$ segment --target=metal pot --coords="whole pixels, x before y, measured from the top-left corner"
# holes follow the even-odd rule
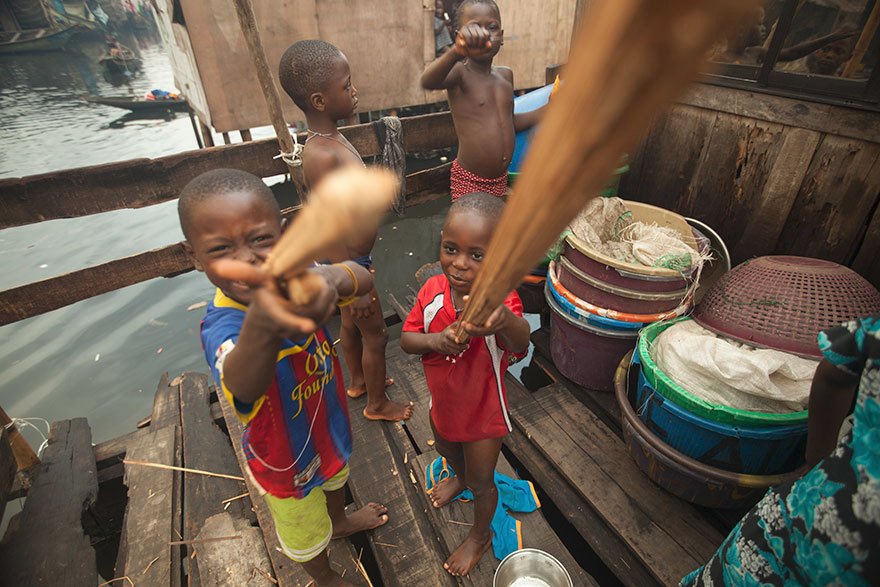
[[[513,552],[504,559],[497,568],[494,576],[493,587],[573,587],[572,579],[561,563],[555,558],[546,552],[536,549],[527,548]]]

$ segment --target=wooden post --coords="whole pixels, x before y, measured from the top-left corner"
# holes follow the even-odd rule
[[[847,63],[842,73],[841,77],[848,78],[855,74],[863,58],[880,23],[880,2],[876,2],[873,7],[870,15],[856,44],[851,57]]]
[[[237,16],[250,53],[254,63],[262,91],[266,100],[271,120],[282,153],[294,153],[294,143],[289,129],[284,119],[279,93],[272,76],[261,40],[250,0],[233,0]],[[288,164],[291,178],[296,187],[298,197],[301,203],[305,194],[305,183],[301,167]]]
[[[6,428],[8,435],[9,443],[12,448],[19,471],[23,471],[35,465],[40,463],[40,460],[28,442],[20,433],[11,419],[2,407],[0,407],[0,426]]]
[[[240,133],[241,138],[242,142],[248,142],[252,141],[252,137],[250,129],[243,129],[239,131]]]
[[[210,128],[203,122],[199,118],[199,127],[201,131],[203,142],[205,147],[211,147],[215,146],[214,143]]]
[[[204,145],[201,138],[198,125],[196,121],[195,116],[191,108],[188,108],[188,113],[191,124],[193,129],[197,144],[199,149],[203,149]]]

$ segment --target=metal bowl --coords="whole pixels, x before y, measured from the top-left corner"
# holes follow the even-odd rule
[[[538,549],[527,548],[513,552],[504,559],[497,568],[494,576],[493,587],[573,587],[572,579],[561,563],[551,555]]]

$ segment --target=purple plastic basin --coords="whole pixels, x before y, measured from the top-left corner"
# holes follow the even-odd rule
[[[617,311],[635,314],[653,314],[673,310],[680,305],[687,291],[686,289],[672,291],[650,292],[634,290],[607,283],[582,271],[568,257],[562,255],[557,265],[559,282],[579,298],[597,306]]]
[[[697,461],[680,453],[662,441],[640,420],[633,407],[630,398],[634,397],[638,376],[636,364],[630,367],[630,355],[621,360],[614,379],[615,395],[621,410],[621,421],[624,439],[630,454],[636,464],[650,479],[669,492],[692,503],[712,508],[748,508],[757,502],[770,486],[796,479],[799,474],[753,475],[726,471]]]
[[[626,272],[606,265],[586,255],[572,246],[568,239],[564,239],[563,255],[579,270],[595,279],[605,283],[635,291],[648,292],[670,292],[683,290],[687,288],[688,284],[684,278],[678,277],[665,277],[642,275]]]
[[[614,390],[614,373],[622,357],[634,348],[637,341],[638,330],[615,330],[600,328],[587,324],[567,315],[551,297],[546,297],[551,310],[551,358],[561,373],[570,380],[588,389],[609,392]]]

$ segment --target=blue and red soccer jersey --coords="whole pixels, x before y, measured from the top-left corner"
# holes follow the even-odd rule
[[[511,429],[507,408],[506,389],[504,384],[510,354],[493,335],[471,339],[468,349],[460,356],[449,356],[430,352],[421,357],[431,397],[431,418],[437,431],[443,439],[452,442],[467,442],[506,435]],[[404,332],[440,333],[457,319],[449,284],[445,275],[431,277],[420,290],[415,304],[403,326]],[[503,302],[515,315],[522,316],[522,304],[515,290]]]
[[[252,404],[245,404],[235,399],[223,383],[222,365],[225,358],[237,342],[247,308],[228,297],[218,289],[202,323],[201,336],[205,354],[215,380],[245,426],[242,443],[252,476],[262,489],[276,497],[303,497],[341,471],[350,458],[352,443],[345,388],[337,353],[325,328],[300,341],[284,340],[278,352],[274,379],[264,395]]]

